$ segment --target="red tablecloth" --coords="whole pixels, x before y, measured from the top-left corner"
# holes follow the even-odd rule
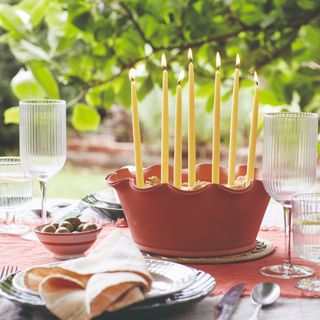
[[[203,270],[214,276],[217,282],[217,286],[213,293],[215,295],[225,293],[232,285],[243,282],[245,286],[244,296],[250,294],[252,288],[256,283],[264,281],[276,281],[281,287],[281,296],[286,297],[320,297],[320,293],[309,292],[300,290],[295,288],[295,284],[297,280],[281,280],[268,278],[259,274],[259,269],[263,266],[281,263],[284,257],[284,236],[282,231],[274,230],[269,231],[260,231],[259,237],[269,240],[275,244],[276,250],[269,256],[253,261],[230,264],[216,265],[192,265],[192,267]],[[56,261],[46,249],[38,242],[26,241],[14,236],[0,235],[0,266],[5,265],[14,265],[21,269],[37,264],[42,264]],[[294,257],[293,255],[293,262],[297,264],[299,263],[314,268],[318,276],[320,276],[320,265]],[[98,241],[95,244],[109,232],[111,228],[105,227],[100,234]]]

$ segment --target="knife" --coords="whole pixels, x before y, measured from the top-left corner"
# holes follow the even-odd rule
[[[238,284],[229,289],[228,291],[221,299],[218,303],[217,306],[221,311],[217,320],[225,320],[229,319],[236,308],[240,299],[242,291],[244,290],[244,284]]]

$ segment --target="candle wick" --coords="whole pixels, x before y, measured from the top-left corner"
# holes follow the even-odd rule
[[[215,70],[220,71],[220,65],[215,68],[217,69]]]
[[[259,86],[258,80],[257,82],[256,80],[256,85]]]

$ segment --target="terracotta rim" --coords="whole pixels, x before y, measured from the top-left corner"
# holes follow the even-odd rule
[[[170,190],[177,193],[184,195],[196,195],[205,192],[213,186],[221,189],[225,191],[225,192],[238,194],[245,193],[252,189],[254,181],[261,181],[261,179],[256,179],[252,182],[247,187],[240,189],[233,189],[221,184],[216,184],[209,182],[209,184],[197,190],[184,190],[178,189],[171,184],[167,183],[162,183],[151,187],[145,188],[138,188],[135,183],[133,177],[121,177],[123,178],[116,177],[122,172],[128,172],[127,176],[131,175],[132,171],[130,171],[128,167],[124,167],[118,169],[111,173],[107,175],[106,180],[108,184],[112,187],[122,183],[129,183],[130,187],[134,190],[138,192],[144,193],[151,192],[165,186]],[[150,172],[159,167],[159,163],[145,168],[143,170],[145,177]],[[211,166],[211,163],[198,163],[196,166],[196,172],[202,167]],[[236,171],[242,168],[246,168],[246,165],[240,165],[236,167]],[[182,175],[187,175],[188,169],[186,168],[182,170]],[[173,171],[173,167],[169,165],[169,172]],[[228,170],[224,167],[220,167],[220,170]]]

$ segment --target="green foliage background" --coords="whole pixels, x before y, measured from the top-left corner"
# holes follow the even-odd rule
[[[241,57],[241,88],[253,90],[252,73],[257,69],[261,82],[261,104],[289,109],[293,102],[299,109],[318,112],[320,105],[319,73],[320,67],[320,2],[315,0],[129,0],[24,0],[20,1],[9,1],[0,5],[1,43],[8,45],[12,54],[22,66],[11,79],[11,88],[17,99],[34,98],[65,98],[72,109],[71,123],[78,130],[95,130],[99,123],[98,107],[109,108],[115,103],[130,107],[130,95],[128,69],[136,66],[138,73],[139,100],[148,97],[148,104],[161,105],[149,94],[161,86],[160,58],[162,53],[166,54],[170,76],[170,90],[174,94],[179,71],[187,68],[187,48],[193,48],[197,87],[197,96],[204,110],[211,111],[213,104],[213,80],[215,68],[215,55],[218,50],[222,58],[223,88],[223,102],[229,101],[232,88],[232,77],[237,52]],[[17,121],[14,110],[6,115],[9,122]]]

